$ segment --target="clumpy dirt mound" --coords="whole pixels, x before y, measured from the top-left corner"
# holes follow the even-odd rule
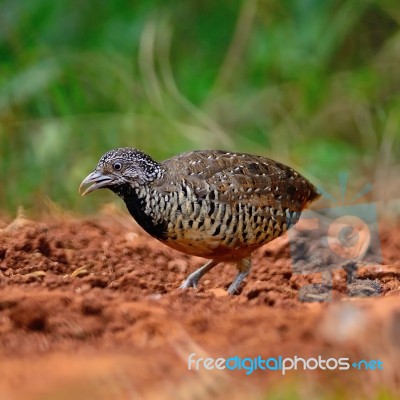
[[[266,394],[294,398],[313,398],[323,391],[339,398],[385,395],[395,397],[400,385],[400,281],[399,244],[400,226],[381,228],[382,263],[377,264],[348,262],[327,272],[323,269],[301,274],[293,268],[287,236],[262,247],[254,254],[252,271],[239,295],[227,297],[225,291],[237,272],[231,266],[218,266],[203,278],[197,290],[180,291],[178,287],[190,272],[202,265],[204,260],[173,251],[145,234],[126,215],[106,214],[95,218],[86,219],[53,217],[41,222],[18,219],[9,224],[0,224],[0,298],[0,388],[1,398],[19,399],[204,398],[232,398],[255,397]],[[193,362],[188,369],[189,357],[194,352],[193,360],[209,357],[276,358],[282,357],[325,358],[348,358],[351,363],[362,360],[375,361],[367,371],[362,363],[347,370],[327,369],[288,371],[283,375],[281,370],[209,369]]]

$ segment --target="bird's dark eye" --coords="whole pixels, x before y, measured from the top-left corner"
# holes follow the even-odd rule
[[[119,162],[115,162],[113,165],[114,170],[118,171],[121,170],[122,166],[123,165]]]

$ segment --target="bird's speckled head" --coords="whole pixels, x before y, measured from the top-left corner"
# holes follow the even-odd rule
[[[97,189],[103,188],[107,188],[115,192],[120,195],[124,188],[138,188],[162,176],[162,170],[159,164],[150,157],[137,149],[131,148],[119,148],[109,151],[101,157],[94,171],[85,178],[82,182],[79,189],[83,196]],[[88,188],[82,192],[84,187]]]

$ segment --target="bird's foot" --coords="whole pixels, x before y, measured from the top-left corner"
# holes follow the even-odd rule
[[[209,271],[215,266],[219,263],[217,261],[211,260],[203,266],[192,273],[186,279],[179,288],[180,289],[184,289],[194,287],[192,288],[197,288],[198,283],[202,276],[206,274]]]
[[[192,276],[196,273],[192,273],[194,274],[189,275],[187,279],[183,282],[179,288],[179,289],[196,288],[198,284],[199,278],[198,276]]]
[[[229,287],[227,291],[230,295],[233,295],[238,292],[238,289],[244,279],[248,274],[248,272],[240,272],[235,279]]]
[[[251,263],[250,259],[244,259],[237,263],[237,267],[239,271],[236,277],[232,283],[229,287],[227,291],[230,295],[234,295],[238,290],[239,287],[245,278],[249,273],[251,268]]]

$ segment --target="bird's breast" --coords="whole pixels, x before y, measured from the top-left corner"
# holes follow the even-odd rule
[[[296,222],[300,216],[300,212],[292,212],[287,209],[275,209],[267,205],[258,207],[238,202],[234,204],[230,204],[220,201],[216,197],[211,200],[208,196],[200,199],[190,188],[186,188],[168,193],[161,193],[156,190],[142,189],[128,199],[124,199],[130,212],[136,220],[147,232],[167,245],[182,252],[207,258],[226,258],[249,254],[255,249],[286,232],[286,230]]]

